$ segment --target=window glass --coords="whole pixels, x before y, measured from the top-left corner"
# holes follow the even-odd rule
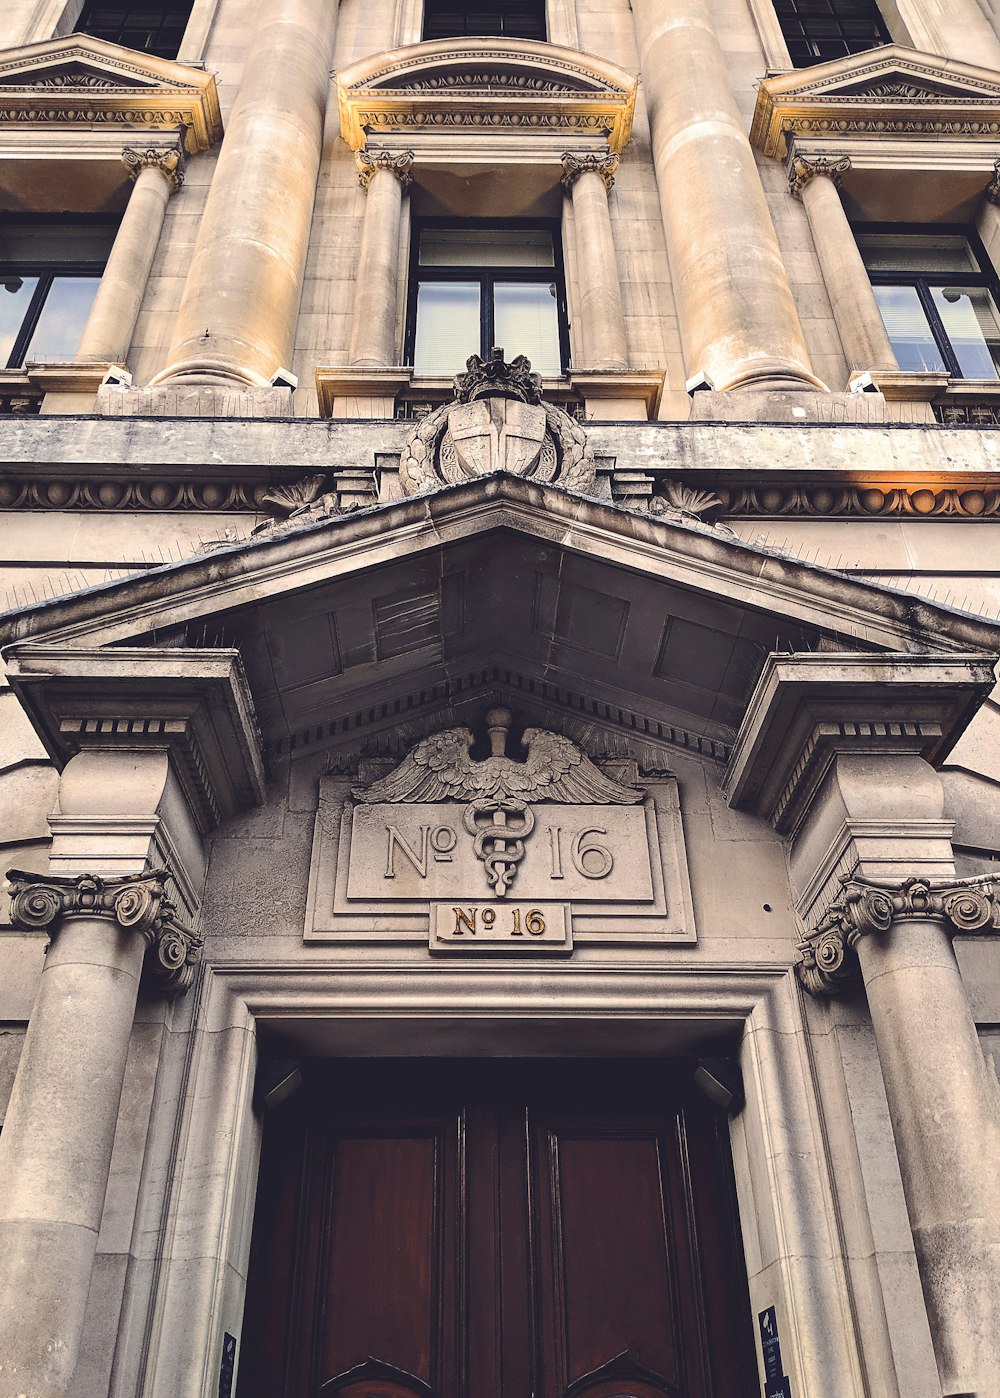
[[[75,355],[87,318],[101,281],[100,276],[86,276],[58,275],[53,277],[36,325],[24,356],[25,361],[36,360],[69,360]]]
[[[950,235],[927,235],[898,233],[862,234],[857,240],[869,272],[915,272],[924,274],[962,272],[979,272],[980,268],[967,239],[960,234]]]
[[[0,272],[0,367],[7,366],[18,334],[30,308],[32,297],[38,285],[38,278]]]
[[[168,59],[176,58],[191,11],[193,0],[152,0],[148,3],[121,4],[105,3],[100,0],[86,0],[76,26],[77,31],[136,50],[143,51]]]
[[[974,288],[948,286],[931,288],[931,294],[963,376],[967,378],[997,379],[1000,361],[1000,330],[992,297],[985,288]]]
[[[900,370],[907,372],[944,371],[947,366],[935,340],[916,288],[909,286],[877,286],[873,288]]]
[[[544,41],[546,37],[545,0],[481,0],[481,3],[462,4],[452,0],[425,0],[424,9],[423,40],[429,40],[469,35],[486,36],[499,36]]]
[[[444,281],[419,284],[417,291],[414,366],[415,372],[425,374],[454,373],[463,368],[469,356],[481,350],[481,291],[479,282]]]
[[[533,370],[544,375],[559,375],[561,371],[557,291],[555,284],[532,282],[498,283],[494,284],[494,340],[499,345],[511,348],[511,354],[526,355],[531,362]]]
[[[420,265],[425,266],[492,266],[553,267],[555,262],[552,235],[546,230],[489,228],[481,229],[425,229],[420,236]]]

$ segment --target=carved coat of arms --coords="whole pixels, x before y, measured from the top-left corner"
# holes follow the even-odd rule
[[[617,781],[602,772],[570,738],[535,728],[526,729],[522,739],[527,755],[523,762],[505,755],[513,714],[502,706],[489,711],[486,720],[492,755],[477,761],[470,755],[476,739],[469,728],[457,727],[438,732],[418,743],[395,770],[366,787],[353,789],[354,800],[365,803],[413,803],[465,800],[464,822],[495,898],[506,897],[536,822],[530,803],[546,801],[567,804],[635,804],[643,800],[644,791]]]

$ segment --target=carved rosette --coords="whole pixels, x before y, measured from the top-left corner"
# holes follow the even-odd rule
[[[400,152],[359,150],[355,154],[355,159],[359,172],[359,182],[366,192],[374,176],[380,170],[386,170],[393,174],[404,188],[412,184],[413,174],[414,153],[411,149]]]
[[[612,189],[621,158],[616,154],[601,155],[595,154],[577,155],[567,151],[561,158],[562,171],[561,184],[569,191],[584,172],[592,172],[600,177],[608,191]]]
[[[158,169],[168,184],[172,193],[178,193],[184,181],[184,172],[181,152],[177,150],[138,149],[127,147],[122,150],[122,160],[133,182],[137,179],[142,170],[148,168]]]
[[[797,156],[792,162],[788,177],[790,191],[794,197],[801,199],[803,190],[814,178],[821,177],[829,179],[839,189],[843,176],[851,167],[851,159],[846,156],[837,158],[821,156],[808,158]]]
[[[11,893],[11,924],[24,930],[45,931],[55,938],[64,919],[75,917],[107,919],[141,936],[147,944],[146,970],[162,989],[181,993],[190,988],[203,939],[177,920],[175,904],[166,896],[167,870],[118,877],[93,875],[61,876],[10,870],[7,875]]]
[[[831,995],[857,979],[856,943],[864,936],[887,932],[894,923],[914,919],[944,921],[957,933],[1000,929],[1000,877],[986,876],[954,881],[911,879],[897,885],[855,878],[843,881],[841,897],[827,909],[814,929],[797,944],[802,958],[796,969],[803,987],[813,995]]]

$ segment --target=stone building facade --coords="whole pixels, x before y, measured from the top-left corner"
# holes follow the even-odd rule
[[[511,0],[465,7],[436,0],[5,0],[0,17],[0,638],[0,804],[7,875],[0,952],[0,1398],[621,1398],[1000,1398],[1000,877],[1000,712],[992,692],[1000,641],[1000,13],[993,0],[832,0],[829,15],[800,0]]]

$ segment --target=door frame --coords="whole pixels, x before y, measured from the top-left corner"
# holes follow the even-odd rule
[[[797,1398],[865,1398],[867,1392],[849,1264],[838,1228],[838,1204],[825,1125],[817,1100],[802,994],[791,970],[777,965],[636,967],[497,965],[462,967],[393,962],[351,966],[324,958],[303,965],[206,964],[197,993],[188,1000],[190,1047],[160,1247],[141,1398],[217,1397],[224,1334],[240,1337],[262,1130],[252,1107],[259,1029],[277,1030],[329,1057],[418,1054],[430,1057],[668,1056],[685,1044],[724,1032],[739,1036],[746,1104],[732,1120],[730,1134],[752,1311],[776,1306],[785,1369]]]

